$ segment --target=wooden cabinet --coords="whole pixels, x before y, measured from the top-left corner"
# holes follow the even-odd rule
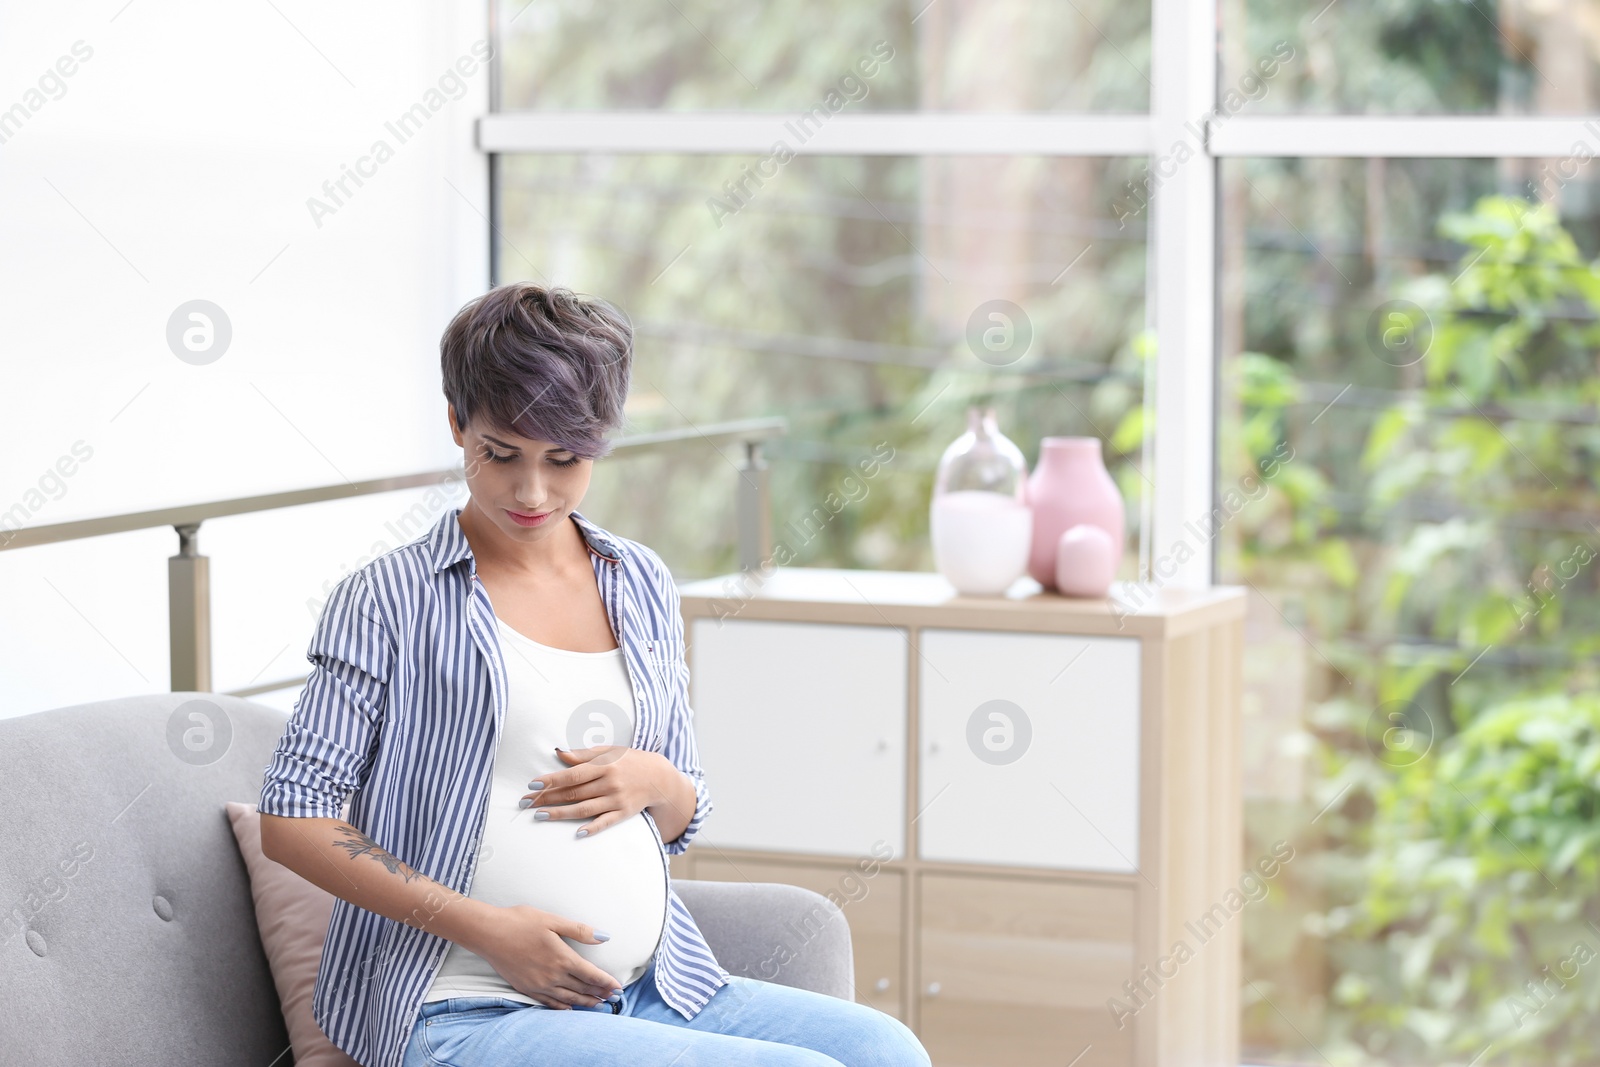
[[[681,586],[691,672],[690,703],[716,809],[687,851],[673,862],[674,877],[788,882],[843,899],[856,953],[857,999],[903,1019],[920,1036],[938,1067],[1238,1064],[1238,922],[1225,924],[1175,970],[1170,957],[1191,921],[1224,899],[1242,875],[1237,748],[1244,597],[1240,589],[1174,590],[1119,584],[1107,600],[1077,600],[1043,592],[1025,577],[1004,597],[959,597],[936,574],[779,568],[760,577],[735,575]],[[867,858],[887,855],[855,900],[845,891],[852,873]]]
[[[905,981],[902,975],[904,874],[873,865],[867,867],[762,861],[743,857],[736,862],[713,856],[698,856],[695,863],[696,878],[724,881],[774,882],[800,886],[822,894],[838,904],[850,929],[855,963],[856,999],[903,1020],[908,1016],[904,1002]]]
[[[989,1067],[1016,1063],[1064,1065],[1077,1059],[1078,1067],[1132,1063],[1132,1029],[1112,1026],[1104,1004],[1107,989],[1116,989],[1134,969],[1136,893],[1131,887],[931,873],[920,875],[919,1036],[937,1067]]]

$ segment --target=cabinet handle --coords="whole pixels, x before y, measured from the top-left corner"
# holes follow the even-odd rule
[[[875,984],[875,990],[878,992],[883,992],[889,989],[891,983],[887,977],[880,977]]]
[[[935,997],[940,994],[941,986],[939,982],[935,981],[929,983],[926,989],[926,996],[931,997]]]

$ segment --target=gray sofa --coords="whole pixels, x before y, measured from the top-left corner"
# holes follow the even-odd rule
[[[258,936],[248,878],[223,807],[225,801],[256,802],[265,766],[287,720],[284,712],[248,700],[207,693],[170,693],[98,702],[0,720],[0,857],[0,902],[6,917],[0,962],[0,1064],[6,1067],[210,1067],[287,1067],[293,1061],[273,982]],[[849,930],[839,909],[818,893],[777,883],[674,882],[721,963],[732,973],[768,978],[757,969],[796,928],[809,931],[773,981],[851,999],[854,981]],[[217,728],[208,735],[194,733],[184,704],[207,701]]]

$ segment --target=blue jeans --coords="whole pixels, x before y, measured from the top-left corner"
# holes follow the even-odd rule
[[[661,999],[655,986],[653,961],[643,976],[624,989],[620,1014],[607,1003],[590,1008],[553,1009],[495,996],[454,997],[423,1004],[404,1057],[403,1067],[588,1067],[600,1064],[638,1067],[932,1067],[926,1051],[904,1023],[871,1007],[815,992],[734,975],[692,1020],[686,1020]]]

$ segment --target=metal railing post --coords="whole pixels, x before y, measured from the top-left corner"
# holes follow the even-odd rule
[[[198,553],[199,523],[174,525],[180,540],[179,553],[168,559],[171,687],[173,692],[193,691],[210,692],[212,685],[210,596],[209,583],[209,559]]]
[[[739,474],[737,505],[737,522],[739,565],[742,571],[759,570],[770,558],[772,541],[769,470],[762,457],[760,440],[746,440],[745,445],[745,463]]]

